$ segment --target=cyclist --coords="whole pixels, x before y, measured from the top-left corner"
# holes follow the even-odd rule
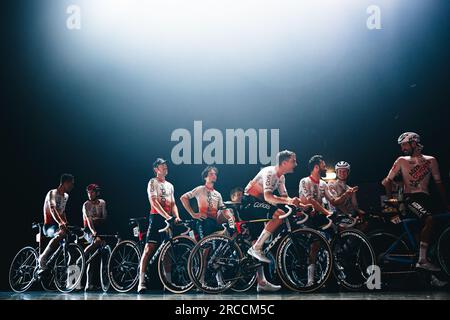
[[[174,196],[174,186],[169,182],[165,180],[168,173],[167,161],[161,158],[157,158],[153,164],[153,168],[155,176],[154,178],[150,179],[147,189],[148,196],[151,208],[149,219],[149,223],[146,240],[147,241],[140,262],[140,273],[139,278],[138,293],[142,293],[146,290],[145,275],[149,259],[161,241],[161,236],[158,231],[165,227],[165,221],[167,220],[175,222],[181,221],[175,201]]]
[[[442,184],[437,160],[434,157],[422,154],[423,145],[420,142],[420,137],[417,133],[411,132],[405,132],[399,136],[397,141],[404,155],[397,158],[387,176],[382,182],[386,190],[386,194],[388,198],[392,198],[392,186],[394,178],[400,173],[403,180],[403,188],[408,208],[423,221],[423,227],[421,231],[420,239],[419,259],[415,267],[431,271],[438,271],[441,269],[434,265],[427,260],[427,250],[432,236],[433,222],[432,215],[435,210],[435,206],[431,200],[429,190],[429,183],[431,176],[435,182],[444,206],[448,207],[445,190]]]
[[[39,269],[38,273],[41,273],[47,269],[47,261],[50,256],[57,248],[60,242],[67,235],[67,219],[65,209],[69,197],[68,193],[74,188],[74,176],[65,172],[60,178],[60,183],[58,187],[49,191],[45,197],[43,209],[44,219],[43,234],[48,237],[52,238],[45,249],[39,257]]]
[[[218,226],[227,221],[231,227],[234,227],[234,218],[227,209],[226,211],[221,194],[218,191],[214,189],[214,184],[216,183],[218,175],[218,168],[211,166],[207,166],[202,172],[201,176],[205,184],[197,187],[181,196],[180,199],[187,212],[195,219],[199,220],[198,231],[200,237],[206,236],[218,230]],[[198,213],[193,210],[189,201],[195,197],[198,205]]]
[[[106,203],[104,199],[99,199],[101,188],[96,184],[89,184],[86,189],[88,200],[82,205],[83,222],[85,230],[85,237],[89,244],[84,251],[86,256],[88,257],[90,253],[94,251],[102,245],[102,240],[97,235],[99,230],[101,230],[104,226],[107,218]],[[93,277],[91,265],[91,262],[87,267],[87,279],[85,289],[87,291],[96,289],[92,283]]]
[[[327,186],[327,191],[331,204],[335,209],[336,216],[343,216],[341,217],[349,216],[353,217],[357,216],[361,216],[365,214],[365,212],[359,208],[355,193],[359,190],[358,186],[351,187],[346,183],[349,176],[351,167],[349,163],[345,161],[340,161],[335,165],[335,169],[337,180],[332,182],[329,182]],[[367,228],[367,223],[362,223],[356,227],[364,232]],[[340,224],[345,225],[345,219],[342,219]]]
[[[302,202],[312,205],[315,212],[311,216],[310,223],[312,223],[314,228],[318,228],[325,227],[330,221],[325,217],[330,217],[334,213],[323,205],[325,201],[331,202],[331,197],[327,190],[327,186],[326,182],[320,179],[326,176],[326,164],[322,155],[315,155],[308,161],[308,167],[310,171],[310,176],[301,179],[299,183],[299,197]],[[317,242],[311,245],[311,250],[309,258],[308,271],[308,281],[307,286],[310,286],[314,284],[315,267],[316,258],[319,247]]]
[[[290,198],[285,187],[285,174],[292,173],[297,165],[295,152],[285,150],[277,153],[277,165],[265,167],[249,182],[244,191],[242,202],[241,218],[248,220],[266,218],[271,219],[264,228],[256,241],[248,251],[248,254],[263,262],[270,263],[270,261],[265,255],[262,250],[264,242],[275,232],[282,223],[282,220],[278,217],[286,212],[276,205],[293,205],[297,207],[302,207],[299,198]],[[257,291],[278,291],[282,286],[273,285],[265,279],[263,268],[261,265],[257,271]],[[257,235],[258,227],[263,227],[256,223],[251,223],[248,227],[253,238]],[[273,194],[277,190],[279,195]]]

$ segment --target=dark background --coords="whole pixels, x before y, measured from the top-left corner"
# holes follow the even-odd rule
[[[360,185],[359,198],[363,208],[377,206],[382,190],[379,184],[400,152],[396,139],[403,131],[414,131],[421,134],[426,154],[434,155],[439,161],[442,178],[449,190],[450,151],[448,127],[450,99],[449,1],[345,1],[341,11],[330,14],[324,6],[322,15],[345,15],[345,25],[326,25],[328,18],[320,18],[317,22],[323,29],[317,30],[314,19],[297,34],[297,24],[287,38],[280,20],[273,31],[270,24],[263,28],[265,36],[257,41],[253,31],[235,29],[227,41],[207,43],[209,35],[179,44],[175,41],[164,47],[160,42],[120,43],[120,28],[92,35],[94,28],[88,12],[81,31],[68,31],[65,27],[66,5],[82,1],[14,1],[2,11],[2,87],[0,91],[2,106],[2,157],[5,161],[2,172],[3,227],[1,232],[0,289],[8,289],[7,276],[10,261],[19,248],[34,241],[31,222],[41,220],[44,197],[49,189],[57,187],[60,174],[68,171],[76,176],[76,186],[70,195],[67,210],[69,221],[74,224],[81,224],[81,205],[86,199],[85,186],[94,181],[102,186],[113,228],[122,232],[127,231],[127,217],[145,216],[149,208],[146,190],[148,180],[152,177],[151,163],[159,156],[169,159],[174,142],[169,141],[171,132],[179,127],[193,131],[193,120],[202,120],[204,129],[217,127],[224,133],[226,128],[280,129],[280,148],[296,151],[299,164],[294,174],[287,176],[288,192],[295,195],[300,178],[307,175],[306,162],[314,154],[322,154],[331,166],[340,159],[352,163],[351,184]],[[220,172],[216,187],[227,200],[230,188],[244,185],[259,171],[260,165],[218,165]],[[200,173],[204,165],[170,165],[167,179],[174,184],[177,197],[201,183]],[[367,8],[371,3],[381,6],[382,29],[371,31],[366,28]],[[235,43],[240,35],[249,37]]]

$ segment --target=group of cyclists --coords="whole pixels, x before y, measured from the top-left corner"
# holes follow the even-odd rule
[[[322,179],[326,176],[327,166],[322,156],[314,155],[308,162],[310,174],[299,181],[298,196],[289,196],[285,184],[285,175],[293,173],[297,165],[296,154],[288,149],[278,153],[276,165],[263,167],[244,189],[239,187],[233,188],[230,195],[232,203],[239,204],[238,214],[225,206],[222,195],[214,188],[219,173],[217,168],[213,166],[206,167],[201,174],[204,183],[183,194],[180,198],[183,207],[197,223],[197,234],[202,238],[217,232],[225,222],[232,230],[238,220],[270,219],[264,224],[249,224],[248,228],[252,241],[248,254],[262,263],[256,270],[257,292],[267,291],[271,292],[279,290],[281,286],[272,283],[266,279],[263,266],[271,261],[263,252],[264,245],[281,226],[288,206],[292,206],[310,214],[313,224],[317,227],[323,227],[334,216],[333,222],[344,226],[346,217],[362,217],[366,212],[359,208],[356,196],[359,187],[350,187],[347,182],[351,169],[349,162],[341,161],[335,164],[336,180],[327,183]],[[420,235],[420,252],[416,268],[437,272],[440,268],[427,260],[427,252],[433,232],[433,214],[436,210],[437,204],[430,200],[429,182],[432,177],[442,199],[442,205],[448,208],[445,190],[440,178],[438,163],[434,157],[422,154],[423,146],[417,133],[405,132],[397,140],[404,155],[396,159],[386,178],[382,182],[386,190],[387,197],[391,199],[394,184],[401,184],[405,195],[411,199],[410,209],[422,223]],[[161,241],[160,230],[166,226],[166,221],[176,225],[181,219],[175,199],[174,187],[166,178],[168,174],[168,165],[166,160],[159,158],[153,163],[154,176],[148,183],[147,191],[151,209],[148,220],[148,229],[146,235],[146,244],[140,260],[138,294],[146,290],[146,273],[149,261]],[[51,239],[39,257],[39,267],[38,274],[46,271],[48,258],[66,235],[68,222],[65,211],[70,192],[74,186],[74,177],[70,174],[62,174],[58,188],[48,191],[44,203],[44,221],[43,234]],[[86,239],[90,244],[84,249],[87,255],[101,245],[102,240],[99,236],[107,218],[106,201],[100,198],[100,187],[94,183],[86,187],[88,199],[83,205],[82,210]],[[308,267],[308,284],[314,282],[315,264],[312,259]],[[96,289],[92,284],[92,277],[88,269],[87,276],[86,290]],[[357,226],[361,232],[367,231],[367,223],[362,223]],[[198,210],[193,209],[191,202],[195,198]]]

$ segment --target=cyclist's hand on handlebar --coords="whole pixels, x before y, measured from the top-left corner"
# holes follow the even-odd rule
[[[177,223],[181,222],[181,219],[179,217],[175,217],[174,222]]]
[[[300,199],[298,197],[294,197],[293,199],[292,197],[291,205],[294,205],[296,207],[301,207],[302,205]]]

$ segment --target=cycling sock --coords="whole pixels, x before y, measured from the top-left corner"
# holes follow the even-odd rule
[[[262,250],[262,248],[264,244],[265,241],[270,237],[272,233],[264,229],[257,240],[253,246],[254,249],[257,250]]]
[[[428,243],[422,242],[420,242],[419,259],[419,263],[426,262],[427,260],[427,255]]]
[[[262,265],[258,267],[256,273],[257,271],[257,280],[260,285],[263,285],[267,283],[267,281],[265,277],[264,270],[263,266]]]
[[[144,285],[145,283],[145,272],[140,272],[139,283],[139,284]]]
[[[314,282],[315,268],[315,264],[310,264],[308,267],[308,283],[312,283]]]

